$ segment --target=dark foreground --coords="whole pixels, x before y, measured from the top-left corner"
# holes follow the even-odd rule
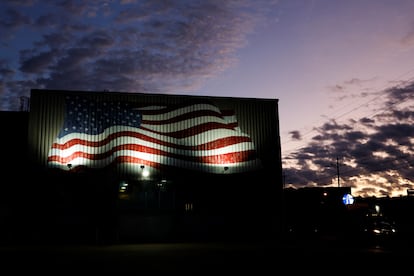
[[[105,272],[114,273],[129,272],[140,276],[148,273],[189,274],[197,275],[228,272],[232,273],[254,273],[254,275],[273,274],[283,272],[287,274],[304,273],[334,274],[367,272],[384,274],[386,272],[394,273],[408,270],[411,265],[413,243],[401,240],[393,244],[364,244],[324,239],[265,241],[255,242],[197,242],[175,243],[154,243],[99,245],[7,245],[0,246],[0,267],[10,275],[21,273],[52,273],[58,275],[65,273],[100,273]]]

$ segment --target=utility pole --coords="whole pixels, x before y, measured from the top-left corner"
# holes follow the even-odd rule
[[[338,189],[340,186],[340,181],[339,166],[339,157],[337,157],[336,167],[337,169],[337,177]]]

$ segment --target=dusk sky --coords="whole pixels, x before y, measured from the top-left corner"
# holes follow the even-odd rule
[[[73,1],[69,0],[2,0],[0,6],[0,110],[9,111],[20,110],[20,97],[29,97],[31,89],[56,89],[69,90],[134,92],[278,99],[282,154],[285,187],[337,186],[337,163],[339,166],[340,186],[350,186],[354,196],[398,196],[407,194],[407,190],[414,187],[414,0],[230,0],[179,1],[143,0]]]

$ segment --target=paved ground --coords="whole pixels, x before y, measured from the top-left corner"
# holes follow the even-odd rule
[[[326,240],[302,240],[286,242],[269,241],[265,242],[214,242],[125,244],[107,245],[8,245],[0,246],[0,266],[7,271],[7,275],[26,273],[52,273],[56,275],[67,273],[97,273],[108,272],[113,273],[128,272],[137,274],[146,273],[190,274],[194,275],[218,273],[247,273],[257,275],[272,274],[284,271],[288,274],[305,273],[334,274],[365,272],[378,272],[382,274],[390,269],[394,272],[405,271],[410,268],[412,255],[411,250],[411,245],[385,246],[374,245],[362,246],[347,244],[340,244]]]

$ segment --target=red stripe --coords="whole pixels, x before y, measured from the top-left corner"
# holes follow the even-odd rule
[[[209,105],[213,107],[217,106],[213,103],[206,100],[193,100],[195,101],[187,102],[183,103],[169,106],[158,109],[152,109],[150,110],[146,109],[140,110],[141,113],[147,115],[158,115],[166,113],[177,110],[183,108],[192,107],[199,104],[205,105]],[[148,107],[148,103],[144,105],[134,105],[138,108],[144,108]],[[164,104],[163,103],[157,104],[155,103],[150,106],[164,106]]]
[[[153,133],[158,134],[165,135],[174,138],[183,138],[193,136],[210,130],[219,129],[225,129],[234,130],[233,126],[230,124],[225,124],[212,122],[210,123],[206,123],[200,124],[196,126],[190,127],[186,129],[178,131],[165,133],[156,131],[142,127],[141,128],[141,129],[153,132]]]
[[[220,111],[223,117],[224,116],[234,116],[235,114],[234,110],[220,110]]]
[[[134,144],[125,144],[118,146],[114,147],[106,152],[98,154],[91,154],[84,152],[78,151],[67,157],[62,157],[54,155],[48,157],[48,163],[53,161],[65,164],[71,161],[76,158],[83,158],[91,160],[101,160],[111,156],[116,152],[120,150],[128,150],[156,155],[169,157],[188,161],[195,162],[214,164],[219,164],[236,163],[255,159],[256,155],[254,150],[241,151],[237,152],[223,154],[219,155],[205,156],[188,156],[176,153],[172,153],[152,148]]]
[[[167,124],[174,123],[187,120],[189,119],[193,119],[206,116],[215,117],[222,119],[221,113],[210,110],[200,110],[198,111],[193,111],[185,113],[169,119],[156,121],[158,120],[142,120],[143,125],[144,124],[153,125],[162,125]]]
[[[143,134],[130,131],[122,131],[110,135],[106,138],[100,141],[89,141],[77,138],[71,140],[63,144],[54,143],[51,147],[57,149],[64,150],[76,145],[79,145],[93,147],[99,147],[107,145],[115,139],[121,137],[128,138],[128,137],[140,139],[156,144],[176,149],[195,150],[208,150],[220,148],[226,146],[240,143],[245,142],[251,142],[250,137],[240,136],[232,136],[215,140],[215,141],[210,142],[196,146],[180,145],[168,142],[153,138]]]

